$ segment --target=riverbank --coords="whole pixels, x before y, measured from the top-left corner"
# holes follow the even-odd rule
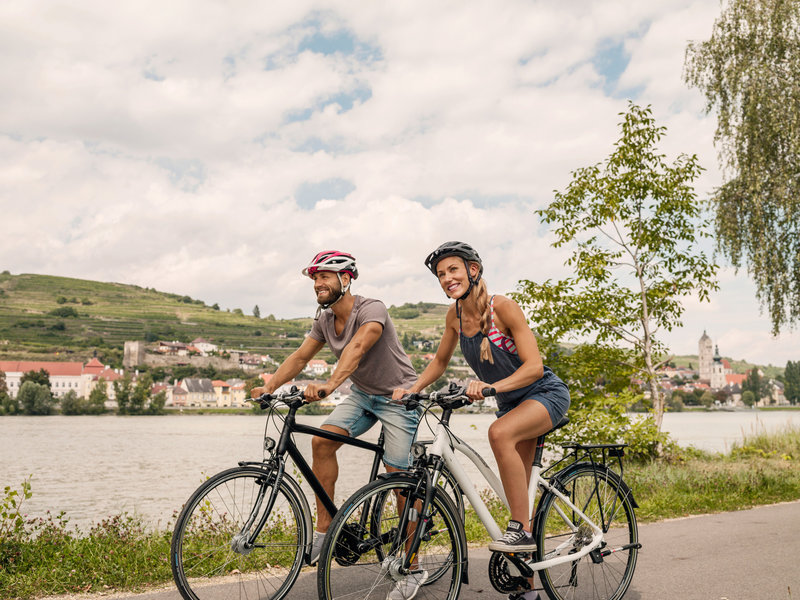
[[[25,599],[57,594],[129,592],[169,584],[171,575],[168,557],[172,522],[154,527],[127,513],[107,518],[86,529],[80,529],[70,524],[68,515],[60,514],[34,519],[23,517],[25,501],[37,492],[22,485],[16,489],[7,488],[0,500],[0,598]],[[688,451],[672,460],[626,465],[624,475],[638,502],[637,518],[640,524],[684,516],[736,510],[800,499],[800,428],[788,427],[779,432],[751,435],[725,455]],[[475,516],[467,511],[467,533],[471,543],[484,543],[486,537]],[[492,502],[496,519],[505,520],[505,512],[499,502]]]

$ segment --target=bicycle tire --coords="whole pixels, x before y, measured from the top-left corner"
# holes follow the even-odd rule
[[[171,567],[177,588],[185,600],[203,600],[246,597],[252,600],[279,600],[287,594],[302,568],[309,536],[308,505],[284,478],[277,490],[274,505],[251,550],[236,550],[232,546],[236,535],[241,532],[255,506],[260,492],[264,493],[256,524],[260,520],[274,486],[275,475],[258,467],[246,466],[233,468],[212,476],[195,491],[183,508],[176,522],[171,545]]]
[[[630,491],[617,474],[603,467],[581,464],[556,477],[555,485],[588,517],[599,524],[602,509],[604,539],[599,549],[573,562],[568,562],[539,571],[541,582],[551,600],[619,600],[625,594],[632,580],[638,555],[638,530]],[[536,522],[537,561],[577,551],[591,540],[591,529],[581,518],[553,493],[547,493],[542,499]],[[577,532],[566,530],[564,519],[558,514],[557,507],[579,528]]]
[[[424,491],[414,477],[404,474],[381,478],[361,488],[340,508],[331,524],[322,549],[318,569],[318,594],[320,599],[334,600],[346,597],[350,600],[384,600],[395,585],[396,568],[405,553],[405,540],[411,536],[398,532],[397,493],[406,499],[406,508],[419,503],[424,496]],[[426,526],[426,532],[417,554],[417,570],[436,576],[436,580],[421,587],[415,596],[420,599],[455,600],[458,596],[466,567],[466,546],[463,528],[451,499],[438,487],[433,498],[430,517]],[[364,510],[369,517],[366,526],[362,527]]]

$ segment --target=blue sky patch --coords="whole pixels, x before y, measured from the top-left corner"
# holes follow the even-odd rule
[[[603,77],[604,81],[602,86],[604,93],[608,96],[614,97],[619,79],[627,67],[630,61],[630,54],[625,51],[624,40],[616,41],[610,39],[606,39],[601,42],[591,62],[596,71]]]
[[[309,210],[313,209],[317,202],[324,199],[335,200],[340,200],[356,189],[354,184],[348,180],[340,178],[331,178],[325,180],[314,182],[303,182],[296,190],[294,196],[298,206],[302,209]]]
[[[357,103],[360,104],[369,100],[372,96],[372,92],[370,88],[366,86],[360,86],[352,90],[343,92],[329,96],[315,103],[310,107],[294,109],[288,112],[284,119],[284,124],[306,121],[310,119],[314,113],[323,110],[327,105],[336,104],[341,108],[340,113],[346,112],[352,109]]]
[[[153,161],[156,165],[166,170],[171,183],[182,190],[190,192],[195,192],[206,181],[206,170],[204,165],[200,160],[194,159],[175,159],[167,157],[160,157]]]
[[[353,56],[360,61],[369,63],[381,60],[383,56],[380,47],[360,39],[351,31],[345,27],[323,30],[323,21],[328,20],[325,16],[317,14],[310,17],[304,22],[300,23],[299,27],[309,32],[301,38],[297,48],[298,53],[308,51],[324,55],[336,55]]]

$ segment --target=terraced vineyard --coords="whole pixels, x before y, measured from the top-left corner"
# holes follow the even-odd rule
[[[5,272],[0,275],[0,358],[50,360],[88,358],[97,350],[102,354],[120,353],[126,340],[142,340],[153,343],[159,340],[177,340],[185,342],[202,337],[226,348],[269,354],[279,361],[299,345],[312,323],[312,319],[266,319],[216,309],[199,300],[131,285],[108,283],[54,276],[26,274],[14,275]],[[391,309],[393,320],[401,337],[407,334],[410,338],[437,340],[441,333],[446,305],[420,304]],[[332,362],[332,356],[319,356]]]
[[[76,353],[83,354],[97,348],[122,348],[126,340],[177,340],[187,342],[201,336],[225,347],[260,352],[284,348],[288,350],[297,347],[311,324],[311,319],[276,320],[256,318],[237,313],[218,310],[191,298],[123,284],[107,283],[44,275],[11,275],[0,273],[0,357],[23,358],[32,354]]]

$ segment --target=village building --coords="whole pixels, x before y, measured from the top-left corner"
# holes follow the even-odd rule
[[[201,337],[199,337],[191,342],[191,346],[192,346],[203,356],[207,356],[218,350],[218,346],[208,341]]]
[[[310,373],[314,376],[322,376],[328,373],[331,367],[323,360],[319,359],[311,359],[308,363],[304,369],[303,368],[304,372]]]
[[[114,400],[113,382],[122,377],[121,370],[115,370],[102,364],[96,357],[85,364],[78,362],[35,361],[0,361],[0,371],[5,372],[8,392],[11,397],[16,397],[19,391],[21,378],[26,373],[32,371],[37,372],[43,370],[48,373],[52,393],[55,398],[59,399],[72,390],[80,398],[87,398],[102,377],[107,387],[107,394],[110,400]]]
[[[193,407],[209,408],[217,406],[217,398],[211,380],[207,378],[184,378],[179,385],[187,394],[184,406]]]

